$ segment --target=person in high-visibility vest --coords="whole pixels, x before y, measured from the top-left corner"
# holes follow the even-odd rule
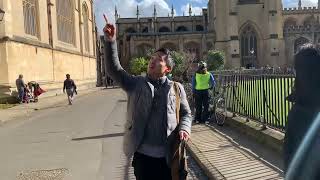
[[[215,82],[214,77],[211,73],[207,71],[207,65],[205,62],[201,61],[198,65],[198,69],[197,71],[192,79],[192,88],[195,99],[196,113],[195,118],[195,122],[204,123],[208,120],[208,115],[209,101],[208,103],[209,97],[209,92],[208,90],[213,88],[215,86]]]

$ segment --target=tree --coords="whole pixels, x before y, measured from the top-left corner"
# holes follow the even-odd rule
[[[131,73],[133,73],[135,75],[139,75],[143,72],[146,72],[147,70],[148,62],[145,57],[137,57],[130,61],[130,69]]]
[[[180,52],[172,51],[171,54],[175,64],[175,66],[172,71],[173,79],[177,81],[188,81],[189,79],[188,77],[189,71],[191,67],[192,62],[192,58],[190,54],[185,52]]]
[[[183,65],[184,58],[183,54],[175,51],[172,51],[171,55],[173,60],[175,64],[174,68],[172,72],[173,75],[178,76],[182,74],[184,68]]]
[[[224,65],[225,55],[223,51],[213,50],[209,50],[207,56],[207,61],[208,67],[206,68],[210,71],[220,70],[224,68]]]

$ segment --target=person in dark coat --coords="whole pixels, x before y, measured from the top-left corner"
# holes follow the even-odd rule
[[[77,87],[73,80],[70,78],[70,74],[67,74],[66,76],[66,80],[64,81],[63,90],[64,93],[67,92],[67,94],[69,105],[72,105],[73,103],[74,92],[76,95],[77,93]]]
[[[306,44],[301,47],[299,51],[295,56],[295,60],[294,64],[296,72],[296,76],[293,93],[289,96],[288,100],[292,101],[294,104],[288,115],[288,122],[286,128],[284,143],[284,162],[285,172],[287,171],[290,164],[299,146],[309,129],[312,123],[316,117],[320,110],[320,45]],[[320,167],[314,167],[318,173],[316,176],[320,178]],[[302,177],[296,179],[305,179],[312,180],[312,178]],[[317,147],[320,153],[320,143]]]
[[[23,75],[21,73],[18,78],[17,80],[16,78],[16,85],[18,93],[18,95],[19,103],[23,103],[25,92],[25,84],[23,79]]]

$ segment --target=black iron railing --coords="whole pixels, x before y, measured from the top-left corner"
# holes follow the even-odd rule
[[[220,85],[227,85],[226,95],[225,93],[226,101],[226,105],[228,110],[235,113],[256,121],[258,121],[268,126],[279,130],[284,131],[287,121],[287,115],[293,104],[285,99],[291,94],[295,76],[292,74],[287,74],[283,73],[279,74],[263,73],[256,71],[254,73],[233,73],[229,72],[222,73],[216,72],[214,73],[217,84],[215,89],[219,89]]]

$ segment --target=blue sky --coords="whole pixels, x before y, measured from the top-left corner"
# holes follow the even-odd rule
[[[208,0],[95,0],[95,7],[96,19],[98,26],[99,32],[101,32],[101,28],[104,26],[103,14],[106,14],[110,21],[114,23],[114,7],[117,6],[119,13],[121,17],[136,17],[136,8],[138,4],[139,6],[141,16],[152,16],[154,3],[156,5],[159,16],[167,16],[171,11],[171,5],[174,4],[175,14],[178,15],[182,15],[183,13],[188,14],[188,8],[190,3],[193,9],[193,13],[197,15],[200,14],[203,7],[207,7]],[[296,7],[298,3],[298,0],[283,0],[284,7]],[[316,6],[318,0],[302,0],[303,6]]]

